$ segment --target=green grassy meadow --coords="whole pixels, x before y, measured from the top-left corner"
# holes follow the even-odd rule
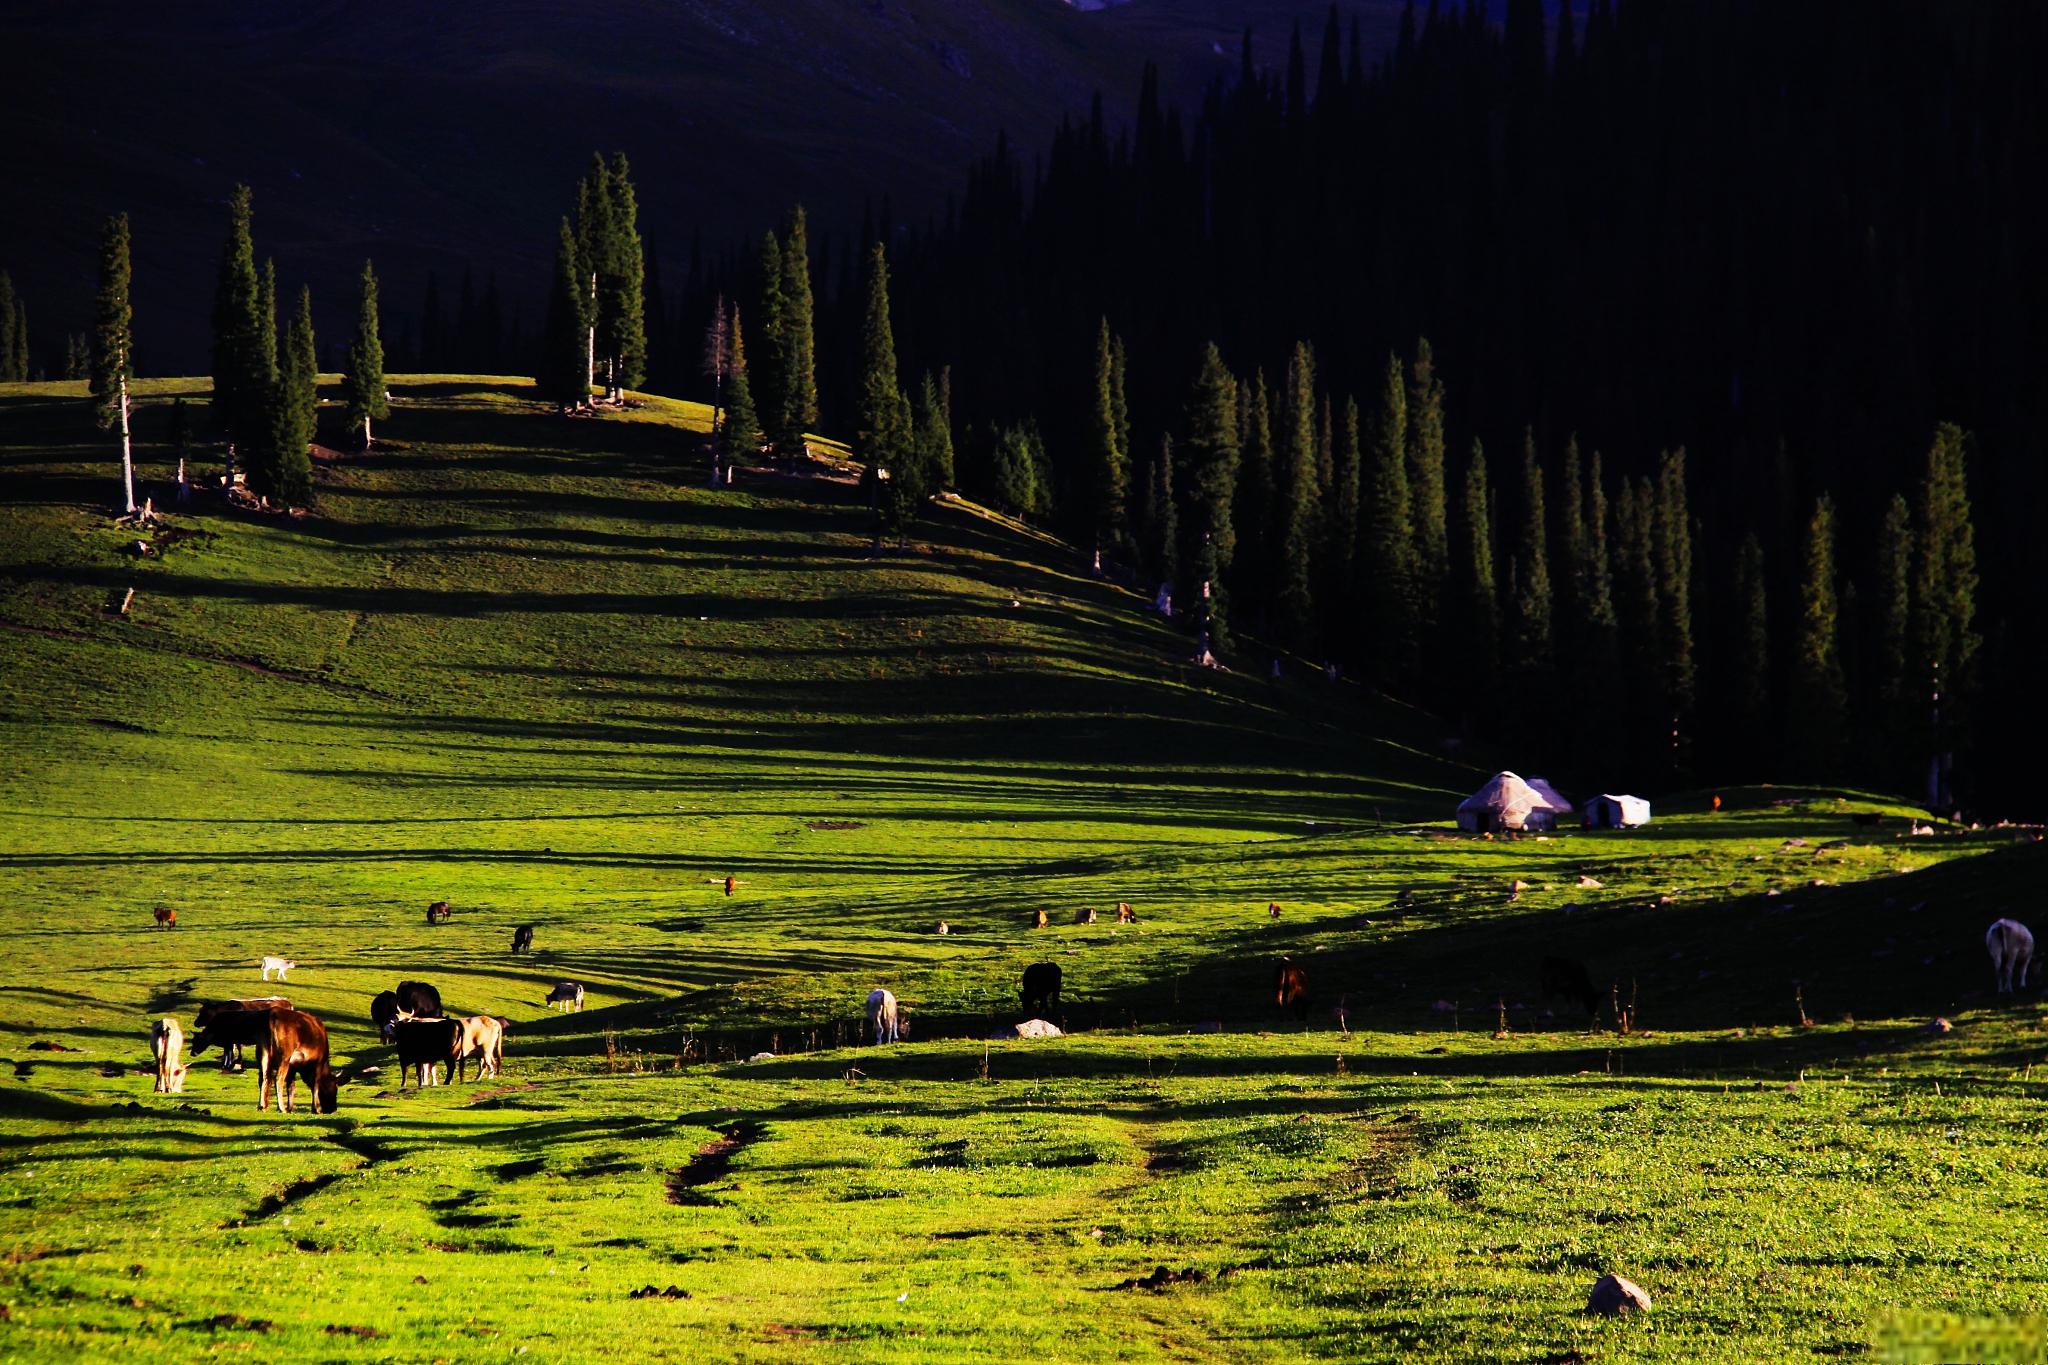
[[[907,547],[878,552],[852,482],[770,474],[705,489],[702,406],[659,399],[591,421],[549,417],[516,380],[429,375],[398,380],[387,445],[321,470],[317,516],[260,519],[196,501],[142,558],[105,514],[119,468],[70,384],[0,390],[0,1359],[313,1360],[1532,1361],[2042,1358],[2039,1341],[1914,1355],[1898,1335],[2048,1314],[2041,1008],[1994,998],[1982,931],[2000,913],[2029,921],[2048,851],[2011,829],[1907,835],[1907,809],[1879,795],[1757,788],[1677,795],[1642,832],[1484,841],[1453,834],[1455,800],[1512,755],[1454,756],[1443,721],[1302,667],[1283,680],[1192,668],[1189,642],[1055,541],[964,502],[938,503]],[[182,1097],[151,1094],[149,1022],[255,993],[262,954],[298,960],[285,994],[324,1020],[348,1079],[337,1116],[258,1114],[254,1080],[195,1063]],[[402,977],[435,982],[451,1010],[512,1019],[502,1079],[402,1092],[366,1006]],[[203,382],[145,381],[140,476],[166,506],[173,398],[201,425]],[[979,1042],[1016,1018],[1021,968],[1041,959],[1064,969],[1063,1040]],[[1578,956],[1635,1018],[1626,1036],[1538,992],[1537,961]],[[909,1042],[858,1047],[861,1002],[879,984],[910,1009]],[[1578,1311],[1605,1270],[1644,1285],[1654,1311],[1615,1321]],[[1271,973],[1283,953],[1310,972],[1308,1021],[1272,1010]],[[587,986],[586,1011],[557,1015],[541,998],[560,979]],[[519,923],[537,926],[530,958],[507,951]]]

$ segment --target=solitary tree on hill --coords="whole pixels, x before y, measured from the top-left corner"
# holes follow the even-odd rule
[[[379,314],[378,282],[371,262],[366,261],[362,270],[357,325],[350,344],[347,371],[344,377],[345,417],[351,429],[360,428],[365,451],[373,446],[373,421],[386,419],[390,413]]]
[[[130,419],[129,380],[133,378],[130,233],[126,214],[109,217],[102,230],[98,292],[96,298],[90,382],[96,420],[101,430],[119,429],[121,444],[124,511],[131,514],[136,510]]]

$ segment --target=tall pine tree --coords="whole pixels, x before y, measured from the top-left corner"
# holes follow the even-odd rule
[[[929,490],[934,492],[953,485],[956,477],[953,446],[949,422],[940,398],[939,385],[928,371],[923,377],[913,415],[913,433],[919,468]]]
[[[741,316],[735,303],[726,324],[725,418],[720,431],[719,448],[727,465],[758,458],[764,435],[753,395]]]
[[[1153,580],[1162,588],[1171,591],[1179,570],[1178,546],[1179,538],[1173,443],[1170,435],[1163,435],[1156,457],[1147,465],[1141,522],[1143,553]]]
[[[1659,618],[1658,644],[1663,656],[1663,696],[1670,723],[1671,758],[1674,773],[1685,773],[1695,692],[1694,644],[1691,599],[1692,562],[1691,531],[1686,484],[1685,451],[1666,452],[1660,464],[1657,488],[1656,536]]]
[[[1083,455],[1086,482],[1084,513],[1095,551],[1120,554],[1126,539],[1124,511],[1128,497],[1128,452],[1120,446],[1114,341],[1105,317],[1099,324],[1094,356],[1094,368],[1085,425]]]
[[[1771,744],[1771,653],[1765,552],[1754,531],[1745,535],[1735,558],[1733,594],[1735,614],[1734,650],[1730,671],[1730,707],[1740,758],[1751,763],[1765,758]]]
[[[1553,603],[1547,539],[1547,517],[1543,474],[1532,431],[1525,431],[1522,470],[1522,521],[1511,566],[1515,590],[1510,602],[1512,661],[1519,694],[1531,697],[1548,696],[1553,680]]]
[[[1419,338],[1411,370],[1406,409],[1408,428],[1405,441],[1410,498],[1415,537],[1415,601],[1423,620],[1439,620],[1449,575],[1443,385],[1434,370],[1433,353],[1429,341]]]
[[[314,433],[317,404],[317,349],[311,318],[310,290],[302,289],[297,313],[288,322],[267,410],[267,428],[249,472],[255,489],[283,506],[304,506],[312,495],[309,449]]]
[[[542,398],[564,413],[586,406],[590,400],[589,331],[590,296],[585,281],[583,252],[566,218],[560,228],[553,282],[546,318],[536,384]]]
[[[1919,671],[1912,666],[1915,649],[1913,602],[1915,574],[1912,514],[1905,496],[1895,493],[1885,511],[1879,539],[1878,587],[1875,665],[1878,722],[1871,751],[1881,754],[1901,737],[1919,733]],[[1879,778],[1909,778],[1915,775],[1910,766],[1903,772],[1895,770],[1894,759],[1884,759]]]
[[[1367,438],[1368,486],[1361,560],[1364,573],[1363,590],[1370,649],[1378,679],[1384,684],[1412,676],[1416,662],[1416,538],[1408,479],[1406,391],[1399,359],[1388,355]]]
[[[129,383],[133,376],[130,233],[126,214],[111,216],[103,226],[89,384],[97,423],[101,430],[120,430],[124,512],[136,511],[130,419]]]
[[[1915,665],[1922,671],[1929,699],[1929,729],[1933,743],[1927,803],[1935,810],[1951,809],[1955,799],[1952,776],[1953,751],[1975,682],[1974,665],[1980,642],[1975,626],[1978,580],[1973,523],[1967,487],[1965,434],[1959,426],[1943,422],[1934,436],[1919,490],[1916,533]]]
[[[213,311],[212,422],[228,441],[228,465],[232,473],[237,447],[248,442],[262,422],[275,355],[261,349],[262,326],[258,318],[261,296],[253,246],[251,194],[247,186],[237,185],[229,199],[229,229],[220,264]]]
[[[1184,529],[1193,585],[1208,594],[1206,624],[1212,644],[1220,651],[1230,645],[1229,578],[1236,543],[1232,507],[1238,476],[1239,453],[1235,379],[1225,366],[1219,350],[1212,342],[1205,351],[1189,403],[1183,460],[1187,471],[1186,494],[1190,517]]]
[[[9,274],[0,270],[0,382],[19,382],[28,378],[24,343],[22,355],[16,352],[17,323],[22,314],[22,307]]]
[[[815,362],[815,306],[810,270],[805,213],[801,206],[793,209],[787,234],[782,244],[779,378],[781,385],[781,410],[774,435],[780,452],[792,457],[802,455],[805,433],[815,429],[820,419]]]
[[[350,342],[347,371],[344,376],[345,420],[352,431],[360,429],[364,450],[373,446],[373,422],[386,419],[390,413],[379,312],[379,288],[372,262],[366,260],[361,274],[357,325]]]
[[[1282,643],[1296,650],[1309,653],[1315,648],[1315,551],[1320,538],[1321,491],[1318,483],[1314,423],[1315,372],[1313,355],[1306,343],[1296,344],[1286,372],[1281,400],[1275,520],[1277,534],[1273,584],[1275,621]]]
[[[1834,504],[1824,495],[1817,503],[1807,530],[1801,591],[1801,611],[1793,670],[1789,744],[1808,780],[1832,778],[1839,771],[1845,735],[1845,718],[1848,707],[1847,689],[1839,648],[1839,608],[1836,577]]]
[[[1497,575],[1494,558],[1492,496],[1483,446],[1475,438],[1462,490],[1461,508],[1464,537],[1461,582],[1462,610],[1459,614],[1468,625],[1457,637],[1463,641],[1465,700],[1469,709],[1485,712],[1500,705],[1499,654],[1500,618]]]
[[[600,180],[602,224],[595,253],[596,291],[596,343],[608,399],[622,401],[625,391],[644,383],[647,352],[645,321],[645,256],[638,226],[637,199],[624,153],[616,153]]]
[[[884,246],[877,241],[870,251],[868,284],[861,337],[861,379],[857,406],[856,453],[869,467],[868,478],[882,482],[882,470],[891,471],[880,496],[885,527],[900,533],[916,509],[916,478],[896,479],[895,470],[911,458],[911,421],[908,405],[899,382],[889,295],[889,272]]]

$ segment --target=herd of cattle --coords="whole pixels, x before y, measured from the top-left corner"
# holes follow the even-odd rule
[[[195,1016],[190,1056],[218,1047],[223,1074],[241,1068],[245,1049],[254,1050],[260,1110],[266,1110],[273,1095],[282,1111],[291,1113],[296,1082],[304,1078],[313,1094],[317,1114],[336,1111],[340,1081],[330,1062],[326,1026],[281,995],[206,1002]],[[437,988],[423,981],[403,981],[372,999],[368,1013],[381,1038],[395,1048],[402,1090],[410,1073],[422,1087],[440,1084],[440,1066],[448,1066],[451,1082],[460,1082],[474,1059],[477,1079],[501,1075],[504,1040],[510,1021],[498,1016],[447,1017]],[[1985,933],[1998,994],[2009,994],[2026,986],[2035,944],[2031,930],[2014,920],[2000,917]],[[1575,959],[1547,955],[1538,968],[1541,994],[1581,1004],[1589,1018],[1597,1017],[1601,1001],[1587,966]],[[181,1093],[186,1073],[183,1028],[168,1015],[154,1022],[151,1033],[157,1093]],[[1050,1021],[1060,1010],[1063,973],[1057,964],[1039,961],[1024,968],[1019,1005],[1027,1020]],[[909,1033],[908,1013],[889,989],[877,987],[867,996],[864,1035],[871,1044],[898,1043]],[[1273,988],[1274,1009],[1305,1021],[1309,1011],[1309,979],[1304,967],[1285,955],[1277,963]],[[585,990],[580,982],[559,981],[542,1003],[566,1011],[583,1009]],[[297,962],[267,955],[259,960],[263,981],[284,981]],[[531,950],[533,925],[518,926],[511,947],[515,954]],[[451,912],[447,902],[436,902],[426,911],[429,924],[446,922]],[[175,928],[175,911],[158,905],[154,922]],[[1135,922],[1130,905],[1116,905],[1119,923]],[[1075,922],[1095,923],[1095,910],[1083,907]],[[1046,928],[1048,916],[1039,909],[1029,923]],[[1340,1002],[1335,1013],[1342,1028],[1345,1010]],[[1275,903],[1268,912],[1277,919],[1281,908]],[[950,932],[943,920],[936,932]]]
[[[217,1047],[223,1074],[245,1068],[244,1051],[253,1052],[257,1066],[259,1110],[265,1110],[274,1096],[281,1111],[291,1112],[297,1082],[304,1078],[313,1094],[316,1113],[335,1113],[341,1079],[332,1067],[325,1024],[281,995],[205,1002],[196,1014],[189,1056]],[[372,999],[368,1013],[381,1038],[396,1049],[402,1090],[409,1073],[421,1087],[440,1084],[440,1068],[447,1065],[451,1082],[463,1080],[468,1062],[476,1062],[476,1079],[501,1075],[504,1039],[510,1020],[495,1016],[448,1017],[437,989],[427,982],[403,981]],[[181,1094],[187,1073],[184,1031],[176,1017],[155,1020],[150,1033],[157,1093]],[[579,982],[559,981],[541,1003],[567,1011],[583,1009],[586,988]],[[286,982],[297,961],[269,954],[257,960],[263,982]],[[535,926],[520,925],[513,934],[512,953],[530,952]],[[447,901],[428,906],[427,923],[446,923],[453,913]],[[162,928],[176,928],[176,910],[160,905],[154,909],[154,922]]]

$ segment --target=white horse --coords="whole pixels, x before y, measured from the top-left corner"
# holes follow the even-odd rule
[[[2034,938],[2027,927],[2009,918],[1999,918],[1988,928],[1985,940],[1994,967],[1997,994],[2009,994],[2024,987],[2034,949]]]
[[[867,998],[866,1017],[872,1044],[899,1042],[904,1029],[904,1012],[891,992],[882,988],[875,988]]]

